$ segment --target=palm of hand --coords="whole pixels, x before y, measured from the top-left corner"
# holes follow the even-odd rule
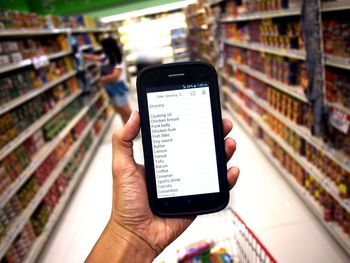
[[[195,217],[187,218],[162,218],[157,216],[152,213],[148,203],[145,179],[145,171],[143,165],[136,164],[134,160],[121,166],[120,164],[116,165],[114,171],[115,180],[114,191],[118,197],[113,201],[114,207],[113,219],[119,224],[148,243],[148,244],[158,254],[171,242],[177,237],[191,224]],[[122,172],[119,167],[124,167]]]

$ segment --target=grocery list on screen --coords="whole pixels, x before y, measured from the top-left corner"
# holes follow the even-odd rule
[[[214,136],[212,120],[209,87],[206,83],[198,83],[196,84],[191,84],[172,86],[165,90],[160,91],[156,89],[147,89],[147,96],[154,164],[157,194],[158,198],[166,198],[211,193],[219,192],[218,173],[217,169]]]

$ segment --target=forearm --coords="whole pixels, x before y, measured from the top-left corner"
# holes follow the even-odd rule
[[[115,69],[112,74],[106,75],[102,77],[101,76],[101,81],[106,84],[112,82],[117,81],[119,79],[121,72],[121,70],[119,69]]]
[[[125,229],[124,228],[110,222],[106,227],[93,249],[90,253],[88,257],[85,262],[90,263],[107,262],[105,263],[125,262],[129,261],[136,262],[152,262],[157,255],[156,251],[151,248],[145,241]]]
[[[83,56],[85,59],[90,60],[96,61],[99,62],[102,60],[101,57],[101,56],[93,54],[84,53]]]

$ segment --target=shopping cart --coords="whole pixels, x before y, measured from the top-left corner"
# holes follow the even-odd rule
[[[200,216],[194,222],[164,253],[156,262],[211,262],[206,260],[202,260],[198,255],[204,251],[198,251],[197,255],[195,250],[199,247],[203,248],[207,242],[210,252],[224,251],[233,258],[231,262],[246,263],[275,263],[277,262],[268,250],[249,227],[247,226],[237,213],[230,208],[228,208],[218,213]],[[221,262],[230,262],[228,261],[218,261]]]
[[[269,251],[254,233],[244,222],[237,213],[230,208],[229,209],[233,216],[232,218],[232,222],[236,229],[234,233],[234,243],[235,241],[237,252],[236,250],[237,257],[239,262],[246,262],[269,263],[278,263]]]

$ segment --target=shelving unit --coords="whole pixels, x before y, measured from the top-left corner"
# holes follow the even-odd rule
[[[32,161],[24,171],[16,179],[4,192],[0,197],[0,208],[3,208],[4,206],[17,191],[30,176],[40,165],[47,157],[57,146],[62,140],[78,122],[88,111],[93,104],[101,97],[102,91],[101,91],[82,109],[57,136],[43,147],[32,159]]]
[[[19,191],[63,141],[74,129],[88,118],[89,122],[85,126],[79,136],[60,159],[29,203],[11,223],[5,227],[5,231],[0,234],[0,260],[3,258],[30,219],[34,212],[65,168],[80,148],[85,138],[94,132],[96,120],[100,119],[97,125],[101,126],[100,117],[108,115],[107,119],[99,133],[92,137],[93,142],[65,191],[55,208],[46,224],[43,232],[37,236],[24,262],[35,262],[36,258],[40,252],[63,211],[95,152],[113,117],[109,112],[104,89],[95,90],[101,74],[97,74],[90,82],[93,95],[89,101],[70,118],[60,132],[35,152],[30,158],[29,163],[7,187],[0,195],[0,209],[1,213],[9,202]],[[19,131],[19,134],[0,149],[0,164],[9,155],[46,124],[75,101],[83,97],[83,89],[81,87],[74,92],[71,91],[52,108],[24,129]],[[38,87],[31,90],[5,103],[0,105],[0,117],[30,101],[63,83],[77,77],[77,69],[70,70]],[[0,40],[11,39],[15,42],[21,38],[64,35],[68,41],[68,35],[75,34],[113,32],[112,28],[90,29],[64,29],[14,30],[0,30]],[[5,76],[14,71],[19,71],[23,68],[35,67],[32,57],[16,63],[0,66],[0,74]],[[70,49],[51,54],[45,55],[48,61],[69,56],[73,53]],[[101,51],[101,47],[88,44],[79,47],[80,51],[91,50],[97,52]],[[103,104],[92,118],[91,111],[97,102]],[[84,65],[85,70],[91,70],[96,63],[88,62]]]
[[[284,9],[273,11],[259,12],[251,14],[243,14],[235,17],[233,16],[226,17],[220,20],[221,23],[237,22],[254,20],[261,19],[270,18],[274,18],[290,16],[296,16],[301,14],[301,7],[294,7],[296,8]]]
[[[83,140],[88,134],[91,130],[94,122],[99,115],[100,115],[107,105],[106,103],[97,113],[93,120],[92,120],[84,130],[84,131],[79,138],[70,148],[61,161],[57,164],[55,168],[51,173],[49,177],[41,187],[25,210],[23,210],[21,214],[11,225],[0,245],[0,258],[3,257],[7,250],[10,246],[12,242],[16,237],[19,233],[23,227],[28,221],[36,208],[48,191],[52,185],[56,180],[66,165],[71,159],[81,144]],[[73,128],[73,125],[69,128]],[[68,129],[67,133],[70,131]]]
[[[231,109],[231,106],[227,103],[224,104],[225,108],[230,114],[239,124],[252,139],[268,160],[274,165],[281,175],[298,195],[307,205],[314,214],[322,223],[322,224],[337,241],[341,244],[343,248],[347,251],[350,246],[350,242],[348,237],[344,234],[341,228],[334,223],[330,222],[325,222],[323,219],[323,212],[321,207],[305,189],[300,185],[296,181],[290,173],[284,169],[282,165],[273,157],[270,150],[264,143],[257,139],[252,132],[251,129],[239,115]],[[226,90],[226,94],[231,95],[231,91]],[[265,128],[264,131],[269,132],[270,130],[269,128]],[[258,123],[265,125],[263,122]],[[244,106],[241,103],[240,106]]]
[[[296,50],[290,49],[283,49],[265,46],[261,44],[257,43],[248,43],[237,41],[231,40],[227,40],[226,39],[225,44],[237,47],[253,50],[266,53],[297,59],[301,60],[305,60],[305,55],[306,57],[305,51]]]
[[[350,58],[345,58],[329,55],[326,54],[325,57],[325,63],[326,65],[335,67],[345,69],[350,70]]]
[[[111,28],[105,28],[87,29],[83,28],[79,29],[63,28],[53,28],[51,29],[27,29],[5,30],[0,30],[0,37],[14,37],[37,36],[48,35],[57,34],[67,34],[86,33],[97,33],[112,32],[115,30]]]
[[[232,60],[230,59],[226,62],[232,66],[232,67],[237,68],[246,73],[278,89],[302,101],[307,102],[307,99],[302,89],[302,87],[296,86],[290,86],[271,78],[260,72],[253,69],[248,66],[236,63]]]
[[[279,135],[274,133],[269,126],[265,123],[261,117],[251,110],[247,108],[238,96],[234,94],[227,88],[224,91],[230,99],[240,106],[258,125],[277,142],[295,161],[299,163],[300,166],[304,167],[306,171],[316,179],[320,184],[323,187],[329,192],[337,202],[348,211],[350,212],[350,199],[344,199],[340,197],[337,187],[334,182],[333,182],[319,171],[316,167],[309,163],[305,157],[301,156],[296,152],[294,151],[292,147],[287,144]],[[236,80],[234,86],[237,87],[240,91],[245,92],[246,89],[241,86]],[[247,96],[252,99],[256,96],[251,93]],[[270,108],[263,103],[259,103],[259,105],[264,105],[265,109]]]
[[[323,138],[313,136],[308,128],[297,124],[274,108],[265,100],[261,98],[253,91],[254,87],[247,87],[235,77],[237,71],[268,85],[272,89],[282,94],[286,94],[303,103],[308,104],[309,102],[304,90],[301,86],[287,85],[262,73],[250,67],[242,61],[238,63],[224,54],[216,54],[225,58],[225,69],[229,68],[233,75],[227,75],[226,70],[220,70],[219,77],[226,88],[222,89],[223,96],[230,102],[225,101],[225,107],[248,133],[253,136],[255,141],[264,154],[274,165],[281,175],[292,187],[324,226],[346,251],[350,256],[350,238],[336,221],[326,222],[323,218],[323,208],[303,186],[298,183],[293,177],[275,158],[265,143],[254,136],[252,128],[233,109],[230,105],[236,105],[268,135],[273,138],[274,142],[304,170],[306,174],[311,176],[346,212],[350,214],[350,198],[342,198],[339,183],[336,183],[306,158],[297,152],[265,122],[262,116],[249,108],[235,92],[238,92],[251,100],[251,104],[258,106],[272,116],[300,138],[334,163],[350,176],[350,158],[345,152],[336,149],[324,142]],[[306,52],[299,45],[299,49],[289,49],[252,42],[235,40],[225,37],[224,43],[227,48],[233,47],[291,59],[305,64]],[[284,22],[290,17],[294,17],[290,20],[296,22],[296,17],[301,16],[301,6],[294,6],[287,9],[245,14],[234,16],[226,14],[216,19],[223,28],[233,23],[247,23],[254,20],[271,19],[276,20],[283,17]],[[324,54],[324,65],[342,69],[350,70],[350,58],[340,57]],[[321,12],[329,12],[350,10],[349,1],[340,0],[322,4]],[[193,58],[211,62],[215,64],[215,60],[210,60],[211,56],[205,52],[200,52],[200,46],[192,45]],[[344,113],[350,118],[350,109],[336,102],[329,102],[325,100],[325,104]],[[219,4],[222,9],[227,1],[209,1],[209,5],[212,9]],[[197,39],[197,43],[205,46],[208,40]],[[213,17],[203,17],[204,22],[209,19],[213,22]],[[201,8],[206,4],[201,1],[197,8]],[[219,40],[214,38],[215,43]],[[246,39],[244,35],[240,38]],[[191,13],[196,13],[193,9]],[[189,16],[188,21],[192,21]],[[248,34],[247,30],[243,33]],[[196,33],[191,35],[195,37]],[[206,12],[202,15],[210,13]]]
[[[92,145],[90,150],[84,159],[84,160],[78,169],[65,192],[61,198],[54,211],[51,215],[50,219],[42,233],[40,237],[38,237],[32,248],[30,253],[24,262],[27,263],[34,263],[39,255],[41,250],[45,245],[47,240],[54,229],[69,200],[82,177],[85,171],[88,167],[90,162],[94,155],[103,137],[107,131],[112,121],[113,117],[114,116],[110,116],[107,121],[103,129],[97,137]]]
[[[2,66],[0,66],[0,74],[1,74],[14,70],[33,65],[32,59],[26,59],[16,63],[12,63],[8,65]],[[71,54],[71,50],[67,50],[69,51],[64,51],[53,54],[47,55],[47,58],[50,60],[55,59],[66,56]]]
[[[0,106],[0,115],[5,113],[16,107],[21,104],[35,97],[49,89],[57,85],[62,82],[63,82],[76,75],[76,71],[72,71],[72,72],[67,73],[57,79],[54,80],[47,83],[40,88],[35,89],[29,92],[28,93],[18,97],[11,101]]]
[[[62,101],[56,105],[57,106],[44,115],[23,131],[15,138],[3,147],[0,151],[0,160],[1,160],[16,148],[28,138],[36,131],[40,128],[48,121],[54,116],[61,111],[68,105],[81,95],[82,91],[78,91],[77,93],[73,94],[72,94]]]

